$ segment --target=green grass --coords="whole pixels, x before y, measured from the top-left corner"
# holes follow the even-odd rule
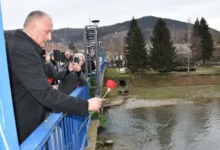
[[[130,77],[129,90],[129,95],[134,96],[138,98],[151,99],[170,99],[174,98],[199,99],[206,99],[211,97],[220,98],[220,75],[212,76],[220,73],[220,68],[212,67],[199,67],[196,71],[190,72],[191,76],[183,76],[189,74],[186,72],[174,72],[166,73],[162,75],[156,72],[152,71],[146,71],[144,75],[139,76],[134,74],[121,74],[116,72],[116,68],[106,68],[105,78],[115,78],[115,79],[123,77]],[[114,97],[118,95],[117,91],[113,89],[106,97]],[[205,75],[210,73],[210,76]]]
[[[181,98],[194,100],[196,99],[213,98],[220,98],[220,92],[219,94],[220,88],[220,86],[196,86],[192,87],[188,86],[189,87],[172,87],[154,88],[137,88],[139,87],[131,88],[130,90],[130,94],[133,95],[138,98],[151,99],[166,99]]]
[[[135,75],[131,74],[121,74],[116,71],[116,68],[106,68],[105,71],[105,78],[110,78],[125,77],[131,77]]]
[[[204,93],[206,95],[213,92],[214,95],[218,94],[220,90],[220,76],[150,76],[152,77],[139,78],[135,78],[132,82],[129,89],[130,89],[132,95],[136,95],[140,98],[150,98],[154,99],[169,98],[188,98],[194,96],[192,95],[197,95],[196,97],[200,96],[204,97]],[[199,94],[196,93],[201,93]]]
[[[137,77],[133,79],[131,83],[133,87],[141,87],[145,88],[152,87],[175,87],[188,86],[192,86],[211,85],[220,85],[220,76],[158,76],[154,75],[156,76]]]
[[[199,74],[197,75],[204,74],[219,74],[220,72],[220,68],[214,67],[198,67],[196,71],[190,71],[190,73],[186,72],[177,72],[173,71],[168,73],[164,73],[164,75],[187,75],[189,74],[194,75]],[[105,75],[106,78],[110,78],[131,77],[135,77],[139,75],[133,74],[125,73],[127,74],[121,74],[116,71],[116,68],[106,68]],[[146,70],[144,74],[145,75],[161,75],[161,74],[155,71],[151,70]]]

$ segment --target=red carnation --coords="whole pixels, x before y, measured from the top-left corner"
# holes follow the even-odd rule
[[[111,89],[112,89],[117,87],[117,83],[115,81],[111,80],[107,80],[106,83],[106,87],[107,87]]]

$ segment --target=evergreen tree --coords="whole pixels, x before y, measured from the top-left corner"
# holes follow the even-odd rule
[[[130,70],[133,73],[140,71],[142,71],[147,68],[148,61],[146,60],[148,59],[143,36],[142,32],[139,26],[138,25],[137,21],[133,18],[131,21],[130,25],[126,38],[125,45],[125,49],[124,51],[126,59],[126,65]]]
[[[209,27],[205,19],[203,18],[201,18],[200,23],[200,27],[199,31],[201,39],[202,54],[203,64],[205,64],[205,61],[210,59],[210,58],[212,55],[213,49],[214,51],[214,46],[211,33],[209,31]]]
[[[156,71],[161,72],[170,71],[174,68],[176,64],[175,61],[176,55],[175,46],[174,48],[173,43],[171,40],[170,32],[166,25],[165,21],[162,19],[158,19],[154,27],[151,38],[152,47],[150,49],[150,55],[151,67]]]
[[[197,18],[193,26],[192,37],[191,35],[191,40],[190,44],[191,43],[190,47],[192,55],[192,60],[195,64],[196,61],[202,60],[202,48],[201,44],[200,29],[200,23],[198,19],[199,18]]]

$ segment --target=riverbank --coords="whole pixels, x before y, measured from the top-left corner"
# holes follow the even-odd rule
[[[219,97],[218,91],[220,90],[219,85],[220,87],[220,81],[219,68],[210,69],[208,68],[206,73],[204,68],[200,69],[197,73],[192,74],[174,73],[169,73],[161,75],[162,74],[147,74],[139,76],[126,76],[122,74],[116,73],[112,73],[114,68],[110,68],[105,75],[105,79],[112,79],[118,82],[119,87],[121,81],[126,81],[126,86],[129,92],[129,95],[142,99],[171,99],[175,98],[194,99],[199,99],[203,97],[207,98],[206,97],[213,93],[217,97]],[[117,93],[117,89],[111,92],[107,97],[114,97],[120,95]]]
[[[121,105],[122,103],[126,103],[126,108],[131,109],[139,107],[152,107],[168,105],[189,104],[205,102],[206,101],[216,99],[220,99],[220,85],[209,85],[205,86],[196,86],[178,87],[174,87],[152,88],[132,88],[132,89],[128,95],[122,96],[116,96],[109,98],[106,99],[104,103],[104,107],[109,107],[117,105]],[[140,95],[136,94],[140,92]]]

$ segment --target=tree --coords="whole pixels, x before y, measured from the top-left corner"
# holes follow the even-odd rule
[[[214,51],[214,46],[211,33],[209,31],[209,27],[205,19],[203,18],[201,18],[200,23],[199,33],[201,38],[202,55],[203,63],[204,65],[206,60],[210,60],[210,59],[212,55],[213,49]]]
[[[73,51],[76,51],[76,49],[74,45],[74,42],[72,40],[69,44],[68,48]]]
[[[200,60],[202,60],[202,47],[201,43],[200,30],[200,23],[198,19],[199,18],[197,18],[193,26],[192,37],[191,35],[191,40],[190,44],[191,43],[190,47],[192,55],[192,60],[194,63]]]
[[[174,48],[173,43],[171,40],[170,32],[166,25],[165,21],[162,19],[158,19],[154,27],[151,38],[152,47],[150,49],[150,55],[151,67],[156,71],[161,72],[170,71],[174,68],[176,64],[175,61],[176,55],[175,46]]]
[[[124,51],[126,59],[126,65],[130,70],[133,73],[137,72],[142,71],[148,67],[148,58],[145,46],[145,44],[142,32],[139,26],[138,25],[137,21],[133,18],[131,21],[130,25],[126,38],[125,42],[125,46]]]

